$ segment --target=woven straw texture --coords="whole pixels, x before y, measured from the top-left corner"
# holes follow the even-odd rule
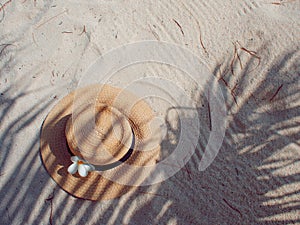
[[[120,112],[114,108],[99,104],[94,107],[90,104],[85,110],[80,112],[77,118],[71,117],[68,120],[65,132],[68,144],[71,151],[74,155],[79,155],[86,160],[95,165],[104,165],[114,163],[118,161],[126,154],[132,143],[133,136],[130,124],[126,117]],[[90,121],[92,117],[94,120]]]
[[[123,164],[143,166],[154,165],[159,157],[160,150],[160,146],[151,144],[147,146],[148,140],[150,143],[152,133],[149,124],[154,115],[150,107],[147,103],[131,93],[108,85],[92,85],[75,91],[63,98],[49,113],[43,124],[41,133],[40,146],[41,157],[45,167],[50,175],[60,187],[73,196],[80,198],[92,200],[104,200],[116,198],[126,193],[137,186],[142,180],[132,173],[123,170]],[[89,102],[96,103],[94,109],[96,109],[96,123],[97,127],[101,127],[102,120],[97,118],[97,113],[108,109],[106,116],[113,114],[122,117],[120,114],[124,115],[127,119],[135,136],[135,143],[133,151],[128,160],[122,164],[109,170],[109,173],[135,182],[135,186],[127,186],[109,180],[104,177],[97,171],[90,172],[87,177],[81,177],[77,174],[72,175],[67,172],[67,168],[72,163],[70,159],[71,154],[68,150],[69,145],[73,154],[78,156],[82,156],[80,152],[76,148],[75,142],[72,137],[67,138],[71,143],[67,142],[66,135],[72,126],[72,115],[75,98],[76,100],[75,106],[81,106],[80,102],[85,103]],[[125,152],[125,147],[128,151],[128,144],[126,140],[120,155],[115,149],[108,149],[112,155],[118,158]],[[121,130],[125,136],[131,134],[127,127]],[[121,118],[123,127],[127,126],[123,118]],[[89,150],[88,154],[95,153],[95,150]],[[105,146],[112,147],[116,145],[109,144]],[[111,110],[114,107],[117,111]],[[65,130],[68,124],[69,129]]]

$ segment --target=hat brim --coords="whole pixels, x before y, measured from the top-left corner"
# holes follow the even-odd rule
[[[142,100],[136,101],[138,98],[130,93],[124,91],[118,88],[107,85],[95,85],[83,88],[69,94],[57,103],[57,104],[50,112],[46,118],[42,126],[40,141],[40,151],[42,160],[46,169],[55,182],[64,190],[75,197],[91,200],[106,200],[119,197],[137,186],[129,186],[117,183],[117,181],[112,181],[104,177],[96,171],[90,172],[87,177],[81,177],[77,174],[72,175],[68,173],[67,169],[72,163],[70,159],[72,155],[68,148],[65,132],[66,125],[68,120],[72,115],[73,103],[75,97],[80,96],[84,99],[84,93],[94,88],[101,90],[102,97],[101,101],[108,104],[112,104],[112,99],[117,97],[120,93],[125,95],[126,101],[131,101],[131,103],[135,101],[133,109],[127,116],[132,126],[135,136],[139,140],[147,140],[152,133],[148,131],[150,118],[154,115],[149,105]],[[134,151],[140,146],[136,145],[133,150],[132,154],[126,162],[135,165],[154,165],[159,156],[160,147],[158,146],[150,151]],[[122,164],[112,169],[115,174],[121,173],[123,177],[127,175],[122,172]],[[126,178],[139,180],[134,177],[130,177]],[[121,105],[113,107],[123,107]],[[118,108],[121,112],[123,108]]]

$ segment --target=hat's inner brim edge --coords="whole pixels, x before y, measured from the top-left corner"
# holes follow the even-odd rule
[[[95,167],[95,171],[104,171],[112,169],[120,165],[126,161],[132,155],[135,144],[135,135],[133,129],[132,130],[132,141],[131,145],[129,149],[123,157],[117,161],[109,164],[101,165],[92,165]],[[68,152],[72,155],[70,156],[74,156],[74,155],[70,149],[70,148],[66,139],[67,148]]]

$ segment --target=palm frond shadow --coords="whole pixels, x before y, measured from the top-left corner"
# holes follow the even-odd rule
[[[1,171],[5,177],[9,174],[5,182],[2,182],[0,194],[2,200],[1,203],[1,208],[2,222],[9,224],[13,224],[16,219],[23,219],[27,218],[36,202],[38,195],[42,192],[43,188],[49,180],[45,180],[40,172],[42,168],[38,166],[39,158],[39,153],[35,150],[38,149],[39,137],[37,134],[27,146],[21,146],[16,148],[15,144],[17,141],[28,128],[34,124],[35,118],[45,110],[52,102],[42,98],[41,101],[35,104],[5,126],[5,130],[1,133],[0,140],[2,148],[1,151]],[[28,93],[20,91],[20,94],[13,98],[7,97],[0,100],[3,101],[2,106],[6,108],[1,113],[1,121],[5,120],[13,111],[20,98],[25,97]],[[6,169],[11,167],[6,163],[11,162],[12,156],[14,159],[14,154],[21,154],[25,152],[25,154],[20,161],[15,163],[13,171]],[[19,215],[20,211],[22,211],[23,215]]]
[[[299,133],[296,128],[300,125],[294,119],[299,117],[300,105],[295,96],[299,96],[299,74],[297,60],[294,59],[299,52],[294,51],[276,59],[261,80],[255,84],[255,88],[251,90],[246,87],[250,80],[249,73],[250,65],[246,64],[240,74],[221,74],[222,78],[219,82],[225,96],[229,118],[228,125],[222,148],[214,161],[206,171],[200,173],[197,168],[207,141],[209,130],[209,123],[207,115],[207,102],[200,97],[203,107],[197,109],[202,118],[201,133],[198,148],[186,167],[166,182],[161,183],[154,198],[137,211],[131,219],[131,223],[147,224],[154,221],[158,224],[165,224],[175,218],[178,224],[246,224],[258,224],[275,223],[280,220],[286,223],[295,223],[300,222],[296,212],[300,210],[299,197],[299,189],[297,185],[300,174],[296,167],[300,162],[299,149]],[[215,68],[214,74],[218,78],[219,68]],[[229,60],[223,67],[231,68]],[[234,94],[228,84],[232,84],[232,88],[236,85]],[[274,96],[281,84],[283,88]],[[233,65],[234,69],[238,66],[237,61]],[[255,72],[251,71],[251,77],[255,76]],[[157,219],[163,211],[164,215]],[[292,65],[286,65],[292,60]],[[249,59],[248,64],[254,63]],[[167,200],[160,196],[167,196]],[[168,208],[164,208],[169,201]],[[173,133],[180,134],[179,130]],[[289,72],[281,72],[285,69]],[[284,190],[288,186],[290,190]],[[222,79],[225,79],[225,85]]]
[[[233,99],[231,90],[219,79],[219,84],[222,89],[228,109],[228,125],[223,145],[213,163],[203,172],[198,172],[198,165],[209,136],[210,125],[209,120],[208,103],[201,93],[196,97],[198,104],[197,110],[201,124],[201,128],[199,142],[195,153],[185,167],[180,170],[177,174],[166,181],[150,187],[141,187],[118,199],[100,202],[92,202],[74,198],[58,188],[42,166],[39,153],[39,130],[36,136],[24,150],[26,154],[18,161],[9,175],[5,175],[6,171],[2,171],[7,165],[9,158],[13,156],[14,145],[18,136],[34,123],[36,117],[44,114],[52,102],[46,99],[41,99],[38,103],[34,104],[2,130],[0,140],[3,147],[1,151],[1,173],[4,173],[1,183],[0,196],[2,200],[0,212],[3,224],[17,224],[21,221],[25,223],[36,224],[46,223],[51,219],[52,224],[126,224],[165,224],[169,223],[186,224],[265,224],[269,222],[276,222],[276,218],[282,214],[300,210],[298,190],[296,185],[300,175],[293,167],[299,163],[300,157],[296,150],[299,149],[299,134],[296,130],[299,125],[294,120],[299,114],[299,105],[297,101],[299,74],[287,75],[281,71],[286,65],[298,52],[293,52],[277,59],[267,71],[262,80],[257,81],[254,88],[248,91],[249,74],[247,70],[247,63],[252,64],[251,60],[245,64],[241,73],[233,75],[229,72],[221,74],[227,83],[233,86],[239,81],[234,93],[237,103]],[[19,99],[26,95],[25,90],[15,97],[1,96],[2,106],[0,117],[2,121],[8,116]],[[166,116],[166,122],[170,136],[178,140],[180,135],[180,126],[174,129]],[[175,147],[176,143],[170,141],[169,136],[161,143],[162,149],[168,152]],[[230,68],[230,60],[223,63],[221,67],[216,67],[214,73],[217,78],[220,68]],[[283,223],[293,223],[300,222],[298,218],[286,217]],[[293,173],[283,175],[281,171],[287,171],[288,166]],[[279,93],[273,98],[274,92],[283,84]],[[288,192],[282,191],[287,185],[292,187]],[[299,68],[294,63],[292,67]],[[187,110],[179,108],[175,110]],[[255,74],[254,70],[251,75]]]

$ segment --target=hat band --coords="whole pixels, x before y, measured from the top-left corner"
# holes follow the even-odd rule
[[[126,161],[132,154],[135,144],[135,137],[133,129],[132,132],[132,140],[131,145],[129,149],[125,155],[119,160],[115,162],[109,164],[103,165],[96,165],[90,164],[94,166],[94,171],[103,171],[111,169],[120,165]],[[70,156],[75,156],[70,149],[70,148],[67,141],[67,146],[68,152],[72,155]]]

